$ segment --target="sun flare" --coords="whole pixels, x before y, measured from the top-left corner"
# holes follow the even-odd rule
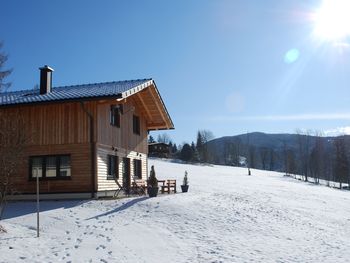
[[[318,37],[324,40],[330,41],[334,41],[343,40],[350,36],[350,0],[324,0],[321,6],[318,11],[314,15],[314,21],[315,23],[314,34]]]

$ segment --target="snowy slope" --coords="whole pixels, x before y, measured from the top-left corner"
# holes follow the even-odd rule
[[[246,176],[246,169],[221,166],[204,166],[186,165],[150,159],[150,165],[154,163],[157,176],[161,178],[176,178],[180,183],[185,170],[188,170],[190,185],[189,193],[167,194],[154,198],[138,197],[119,200],[97,200],[42,202],[41,225],[41,238],[35,238],[35,204],[30,202],[14,203],[8,207],[6,218],[2,223],[9,232],[5,234],[0,234],[0,262],[240,262],[349,262],[350,254],[350,192],[305,183],[284,177],[279,173],[252,170],[253,176]]]

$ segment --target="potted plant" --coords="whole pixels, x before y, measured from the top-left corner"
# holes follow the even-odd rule
[[[155,174],[154,166],[152,165],[151,167],[150,176],[148,180],[148,186],[147,191],[149,195],[149,197],[156,197],[159,189],[158,186],[158,181]]]
[[[188,187],[189,189],[187,174],[188,174],[186,170],[185,173],[183,180],[183,184],[181,186],[182,192],[188,192]]]

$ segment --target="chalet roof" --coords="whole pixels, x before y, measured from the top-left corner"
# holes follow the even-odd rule
[[[41,95],[39,89],[26,90],[0,93],[0,106],[22,104],[28,104],[44,102],[48,102],[72,100],[95,99],[113,97],[118,98],[118,97],[122,98],[124,93],[133,93],[141,90],[143,86],[148,86],[148,82],[153,82],[152,79],[140,79],[136,80],[118,81],[91,84],[75,85],[71,86],[53,87],[51,92]]]
[[[140,104],[144,112],[148,119],[148,130],[173,129],[174,127],[173,123],[159,92],[153,79],[138,79],[136,80],[130,80],[78,85],[57,87],[53,87],[50,93],[41,94],[39,89],[26,90],[0,93],[0,107],[23,105],[33,105],[43,103],[56,103],[68,101],[84,101],[104,99],[114,99],[121,101],[130,96],[134,97],[135,101]]]

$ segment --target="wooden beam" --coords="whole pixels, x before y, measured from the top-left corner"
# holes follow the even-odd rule
[[[147,126],[150,127],[155,127],[160,128],[160,127],[164,128],[166,126],[164,125],[166,124],[162,123],[157,122],[159,123],[153,123],[147,122]]]
[[[149,130],[163,130],[168,129],[164,127],[166,126],[163,125],[161,126],[150,126],[146,128]]]
[[[148,108],[144,102],[144,101],[141,95],[139,94],[141,93],[138,93],[136,94],[142,105],[146,112],[146,113],[150,120],[152,120],[152,117],[150,113]]]
[[[152,97],[154,102],[155,102],[156,106],[162,117],[162,118],[164,121],[166,125],[165,125],[167,129],[170,127],[167,122],[167,118],[164,115],[164,111],[163,113],[162,109],[157,102],[158,100],[159,102],[160,98],[156,98],[154,94],[153,95],[153,91],[151,87],[149,90],[149,91]]]

